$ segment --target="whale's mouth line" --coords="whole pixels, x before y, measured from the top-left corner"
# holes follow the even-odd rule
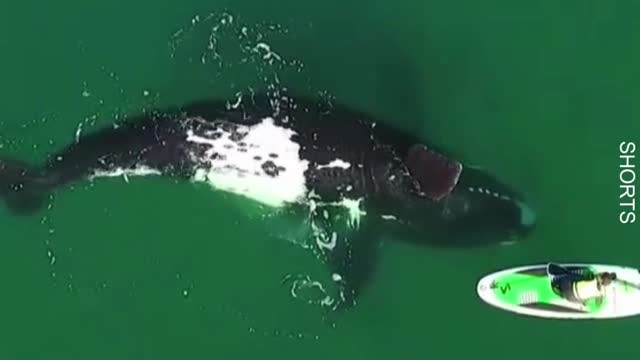
[[[480,185],[479,181],[477,186],[468,186],[471,184],[465,184],[460,190],[475,194],[477,196],[481,196],[490,201],[497,201],[507,203],[514,207],[514,211],[517,211],[517,224],[515,224],[518,229],[505,244],[506,245],[516,242],[522,237],[523,233],[519,231],[528,230],[535,226],[537,222],[537,214],[533,207],[528,202],[524,200],[524,197],[518,194],[506,194],[501,190],[496,190],[496,186],[486,185]],[[483,201],[482,198],[476,201]],[[471,204],[473,207],[473,200]]]

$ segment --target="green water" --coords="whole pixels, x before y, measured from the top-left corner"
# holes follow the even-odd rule
[[[481,275],[506,267],[552,260],[640,265],[640,221],[624,225],[619,222],[619,142],[640,140],[639,106],[640,84],[640,2],[607,0],[525,1],[315,1],[148,1],[58,2],[0,0],[0,151],[34,161],[73,139],[80,122],[84,131],[114,122],[119,116],[153,106],[166,106],[208,96],[233,96],[236,92],[273,83],[275,70],[282,86],[310,93],[324,92],[445,145],[474,163],[486,166],[527,193],[539,210],[539,227],[527,242],[511,246],[451,251],[418,248],[389,241],[374,281],[356,310],[345,315],[333,329],[322,323],[317,309],[294,300],[279,280],[286,274],[307,271],[321,275],[324,271],[308,254],[267,232],[248,204],[201,187],[182,186],[156,179],[108,180],[59,192],[51,208],[34,218],[12,218],[2,209],[0,220],[0,359],[389,359],[469,359],[484,356],[494,359],[538,359],[574,355],[586,360],[609,355],[637,355],[638,318],[593,322],[553,321],[515,316],[486,306],[475,297],[475,283]],[[256,46],[258,33],[287,64],[242,50],[242,45]],[[234,23],[220,24],[222,9],[229,9]],[[215,50],[208,50],[209,36],[217,24]],[[237,39],[246,25],[248,38]]]

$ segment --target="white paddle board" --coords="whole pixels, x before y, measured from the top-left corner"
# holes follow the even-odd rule
[[[574,273],[589,272],[593,273],[610,272],[616,273],[618,279],[605,288],[602,304],[598,305],[594,299],[590,300],[583,305],[566,300],[552,289],[550,278],[547,273],[547,264],[528,265],[495,272],[482,277],[477,284],[477,292],[480,298],[486,303],[500,309],[522,315],[560,319],[609,319],[640,315],[640,271],[635,268],[610,265],[579,263],[555,263]]]

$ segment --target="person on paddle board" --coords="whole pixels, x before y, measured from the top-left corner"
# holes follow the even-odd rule
[[[595,298],[597,305],[601,305],[603,298],[605,287],[609,286],[617,277],[616,273],[605,272],[596,274],[590,273],[582,274],[574,273],[559,265],[551,263],[547,267],[547,271],[553,291],[560,296],[569,301],[585,305],[590,300]]]

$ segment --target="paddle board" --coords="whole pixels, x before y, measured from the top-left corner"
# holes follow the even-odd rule
[[[590,273],[611,272],[617,273],[617,279],[606,288],[602,303],[598,305],[594,299],[588,301],[586,305],[578,304],[566,300],[553,291],[547,271],[547,264],[528,265],[495,272],[482,277],[477,284],[477,292],[480,298],[488,304],[501,309],[522,315],[560,319],[609,319],[640,315],[640,271],[635,268],[610,265],[578,263],[555,263],[575,273],[592,272]]]

